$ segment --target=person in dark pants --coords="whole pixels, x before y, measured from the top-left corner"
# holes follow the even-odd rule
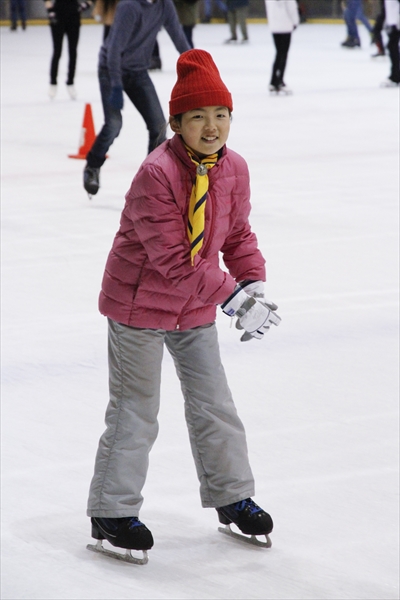
[[[104,125],[95,140],[88,154],[83,179],[84,187],[90,196],[97,194],[99,187],[100,169],[105,162],[107,151],[121,131],[122,125],[123,90],[144,119],[149,133],[148,154],[165,140],[166,122],[156,90],[148,72],[157,35],[161,27],[165,28],[179,53],[183,53],[190,48],[178,19],[172,0],[120,0],[117,6],[114,21],[109,34],[100,49],[98,74],[104,114]]]
[[[226,44],[235,43],[238,41],[237,34],[237,27],[238,25],[242,35],[242,43],[248,42],[247,18],[249,5],[249,0],[227,0],[227,21],[229,25],[231,37],[225,41]]]
[[[10,0],[11,25],[11,31],[16,31],[17,29],[18,15],[21,22],[21,26],[24,31],[26,28],[26,5],[25,0]]]
[[[371,35],[373,29],[363,10],[363,5],[362,0],[346,0],[342,2],[343,10],[343,16],[346,24],[347,32],[347,39],[340,45],[343,47],[353,49],[361,46],[360,38],[357,25],[357,20],[362,22]]]
[[[286,84],[283,81],[283,76],[285,71],[291,40],[291,33],[274,33],[273,36],[274,43],[276,50],[276,54],[273,66],[270,87],[270,91],[280,91],[280,88]]]
[[[383,41],[382,36],[382,32],[385,19],[385,15],[384,0],[380,0],[380,5],[379,12],[376,17],[375,22],[371,34],[371,43],[376,45],[376,53],[371,56],[374,58],[385,55],[385,50]]]
[[[291,93],[287,87],[283,80],[291,41],[291,35],[293,31],[298,25],[300,21],[298,6],[296,0],[266,0],[266,9],[269,27],[272,34],[276,50],[276,54],[273,66],[271,79],[269,88],[272,93],[281,93],[286,94]]]
[[[385,0],[385,25],[389,35],[388,49],[391,66],[389,78],[382,83],[382,87],[400,87],[400,53],[399,49],[400,39],[400,0]]]
[[[173,0],[178,16],[180,22],[190,47],[194,49],[193,34],[193,30],[197,22],[198,18],[198,0]]]
[[[69,57],[68,68],[68,72],[66,84],[68,93],[71,99],[76,99],[76,91],[74,85],[74,81],[77,59],[77,50],[79,38],[81,19],[81,13],[93,4],[92,0],[87,0],[83,2],[76,0],[45,0],[45,5],[47,10],[53,43],[53,52],[50,69],[50,80],[49,95],[52,100],[57,92],[57,82],[59,63],[61,57],[64,35],[67,35]]]

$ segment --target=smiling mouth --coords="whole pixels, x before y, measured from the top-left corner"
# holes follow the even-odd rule
[[[213,138],[207,137],[203,137],[202,139],[207,142],[213,142],[218,140],[218,137],[211,137]]]

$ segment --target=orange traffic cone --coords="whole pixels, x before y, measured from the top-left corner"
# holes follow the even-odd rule
[[[77,154],[68,155],[69,158],[80,159],[85,159],[88,153],[92,146],[96,136],[95,132],[91,106],[90,104],[86,104],[85,109],[81,133],[80,146]]]

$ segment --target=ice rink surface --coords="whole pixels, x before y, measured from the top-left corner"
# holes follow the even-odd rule
[[[250,44],[227,47],[228,25],[198,25],[194,32],[195,45],[211,52],[235,101],[229,146],[247,158],[252,178],[252,225],[268,264],[267,297],[278,304],[283,323],[263,340],[241,344],[226,315],[217,315],[223,361],[239,412],[247,431],[250,457],[256,480],[256,500],[276,521],[270,550],[246,546],[219,534],[216,512],[202,509],[183,414],[183,402],[170,355],[164,359],[159,438],[153,448],[141,517],[156,537],[148,566],[131,566],[90,553],[84,548],[90,540],[89,519],[85,516],[87,494],[107,402],[106,320],[97,312],[97,299],[105,261],[118,225],[126,191],[147,150],[147,133],[142,119],[126,99],[123,128],[102,171],[100,193],[89,202],[81,184],[84,162],[66,157],[78,149],[85,102],[91,104],[97,131],[103,122],[96,72],[97,55],[102,35],[101,26],[82,26],[76,80],[78,99],[72,102],[65,91],[66,43],[60,67],[58,96],[51,102],[47,96],[51,43],[48,27],[36,26],[14,33],[1,28],[2,160],[2,520],[2,599],[398,599],[398,304],[399,90],[378,87],[389,74],[389,59],[373,61],[366,31],[361,28],[362,50],[342,50],[345,26],[304,24],[294,33],[285,82],[295,90],[291,98],[270,97],[267,91],[274,50],[267,25],[249,25]],[[164,30],[159,37],[164,70],[152,75],[167,116],[169,94],[174,83],[177,53]]]

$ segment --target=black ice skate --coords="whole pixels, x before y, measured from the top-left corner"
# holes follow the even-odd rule
[[[87,549],[125,562],[143,565],[148,562],[148,558],[147,551],[152,548],[154,542],[152,534],[149,530],[137,517],[117,518],[105,518],[91,517],[92,531],[92,537],[98,541],[96,545],[87,544]],[[113,546],[126,549],[126,553],[124,554],[105,549],[101,543],[105,539]],[[131,555],[131,550],[138,550],[143,552],[143,558],[137,558]]]
[[[358,38],[353,37],[349,36],[345,41],[341,43],[341,46],[345,48],[351,48],[349,49],[360,48],[361,46],[360,39]]]
[[[269,514],[259,507],[250,497],[236,503],[217,508],[219,520],[225,527],[217,530],[236,539],[258,546],[268,548],[273,546],[268,534],[273,530],[273,521]],[[233,532],[230,526],[233,522],[241,531],[244,534],[250,535],[250,537]],[[255,537],[262,534],[267,539],[264,543]]]
[[[100,186],[99,179],[100,172],[100,168],[96,168],[86,165],[83,176],[84,187],[87,192],[89,196],[89,199],[98,192]]]

